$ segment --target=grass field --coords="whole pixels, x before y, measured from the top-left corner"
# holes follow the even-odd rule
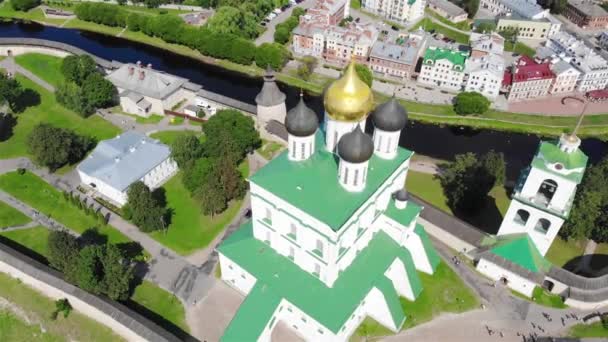
[[[452,212],[446,203],[446,199],[441,186],[439,180],[434,178],[434,175],[418,172],[410,170],[407,177],[406,184],[408,191],[417,196],[418,196],[442,210],[451,214]]]
[[[391,330],[385,327],[371,317],[366,317],[356,330],[350,339],[350,342],[367,341],[368,338],[375,338],[385,336],[389,336],[394,334]]]
[[[20,55],[15,57],[16,63],[28,70],[48,83],[56,87],[65,81],[63,74],[61,72],[61,65],[64,58],[44,54],[34,53]]]
[[[50,315],[55,309],[54,301],[24,284],[19,280],[10,277],[4,273],[0,273],[0,296],[5,298],[22,311],[30,321],[40,323],[35,325],[29,326],[22,321],[22,325],[8,317],[0,316],[0,341],[31,341],[28,334],[37,332],[36,328],[42,326],[51,337],[36,339],[32,341],[97,341],[101,342],[112,341],[123,341],[120,337],[116,335],[109,328],[73,310],[66,319],[60,314],[56,320],[50,320]]]
[[[35,126],[40,123],[48,123],[58,127],[71,129],[80,134],[92,137],[98,140],[108,139],[117,135],[120,130],[97,115],[92,116],[86,119],[71,111],[63,107],[56,102],[53,94],[45,90],[30,80],[20,75],[16,75],[18,80],[24,88],[33,90],[40,95],[40,104],[28,108],[23,112],[18,114],[17,119],[17,124],[13,130],[13,135],[7,140],[0,143],[0,159],[12,158],[23,156],[29,156],[26,145],[27,137]]]
[[[261,155],[267,160],[271,160],[277,152],[283,149],[283,145],[280,144],[274,141],[264,140],[263,139],[262,146],[256,150]]]
[[[191,197],[189,192],[183,185],[181,179],[182,175],[181,171],[163,186],[166,191],[167,206],[174,211],[170,224],[166,233],[160,231],[151,233],[151,237],[180,254],[185,255],[190,254],[199,249],[206,247],[225,227],[233,218],[237,213],[242,203],[242,200],[233,201],[226,211],[213,217],[201,213],[199,200]]]
[[[20,200],[75,231],[81,233],[90,228],[97,227],[100,234],[107,235],[109,242],[129,242],[130,240],[120,232],[114,228],[106,225],[101,225],[99,221],[88,215],[63,197],[63,194],[37,176],[29,172],[20,175],[16,172],[12,172],[0,175],[0,188]]]
[[[559,267],[562,267],[572,260],[583,255],[586,242],[582,240],[580,241],[571,240],[567,241],[559,237],[554,240],[545,257],[549,261],[553,264]]]
[[[25,247],[35,252],[41,256],[46,256],[48,252],[48,239],[49,231],[46,227],[40,226],[36,227],[6,232],[1,232],[0,235],[15,242],[20,245]]]
[[[31,221],[28,217],[19,211],[15,209],[9,205],[1,201],[0,202],[0,228],[12,226],[22,225],[27,223]]]
[[[41,330],[40,327],[34,324],[29,324],[10,312],[0,309],[0,340],[5,341],[41,341],[45,342],[64,341],[63,337],[50,334]]]
[[[468,20],[463,21],[458,23],[455,23],[443,17],[428,7],[425,10],[425,12],[434,17],[434,18],[447,25],[463,31],[471,31],[471,26]]]
[[[190,332],[186,322],[185,311],[179,299],[170,293],[147,281],[143,281],[135,290],[131,300],[151,311],[160,315],[166,320],[170,322],[186,332]]]
[[[47,19],[44,14],[40,8],[35,8],[30,10],[26,12],[18,11],[14,10],[10,4],[10,1],[4,1],[0,6],[0,17],[9,18],[14,18],[35,21],[52,25],[58,26],[64,23],[67,19]]]
[[[157,132],[150,135],[151,138],[160,140],[161,142],[165,144],[170,145],[180,136],[185,135],[194,135],[192,136],[201,135],[202,137],[202,132],[192,131],[160,131],[162,132]]]
[[[591,324],[578,324],[574,326],[569,330],[568,335],[569,337],[578,338],[608,338],[608,329],[604,328],[601,322],[596,322]]]
[[[521,298],[525,300],[530,301],[543,306],[562,309],[567,307],[562,300],[560,296],[550,293],[539,287],[534,287],[532,298],[529,298],[513,290],[510,292],[515,296]]]
[[[505,41],[505,45],[504,47],[505,51],[513,52],[517,53],[521,55],[525,55],[533,58],[536,53],[535,49],[532,48],[523,43],[517,41],[514,45],[511,41]]]
[[[436,33],[440,33],[445,37],[452,39],[459,43],[463,44],[467,44],[469,40],[469,35],[453,30],[441,25],[434,22],[428,18],[424,18],[414,25],[411,30],[417,29],[421,27],[428,32],[434,29]]]

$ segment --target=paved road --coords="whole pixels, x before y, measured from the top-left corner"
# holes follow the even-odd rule
[[[299,7],[306,9],[310,8],[315,4],[316,0],[306,0],[301,3],[291,7],[281,13],[273,19],[266,25],[266,29],[255,41],[256,47],[264,43],[270,43],[274,42],[274,34],[276,25],[283,22],[289,18],[294,8]]]
[[[37,76],[32,73],[28,70],[22,67],[15,62],[13,57],[8,57],[1,61],[0,62],[0,68],[4,68],[8,72],[14,74],[18,73],[23,75],[36,83],[50,92],[54,92],[55,88],[51,85]]]

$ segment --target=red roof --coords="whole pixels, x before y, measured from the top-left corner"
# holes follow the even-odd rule
[[[532,81],[544,79],[550,79],[555,78],[555,74],[551,71],[549,63],[538,63],[529,57],[525,56],[521,56],[514,67],[514,73],[512,82],[514,83]]]
[[[503,77],[502,85],[505,86],[510,86],[512,82],[512,75],[510,71],[509,70],[505,70]]]
[[[589,98],[592,99],[601,100],[608,99],[608,89],[604,89],[602,90],[596,90],[590,91],[585,95]]]

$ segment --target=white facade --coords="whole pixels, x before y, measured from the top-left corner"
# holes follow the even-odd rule
[[[507,286],[516,291],[528,297],[532,297],[534,288],[537,287],[535,283],[497,265],[483,258],[479,260],[476,269],[482,274],[495,281],[507,280]]]
[[[406,1],[402,0],[363,0],[360,5],[368,11],[394,21],[403,22],[413,22],[423,17],[424,15],[424,10],[426,6],[426,0],[410,0]]]
[[[492,100],[498,96],[502,81],[505,67],[504,60],[501,56],[491,54],[478,58],[468,58],[465,65],[466,82],[465,80],[465,91],[471,92],[472,91],[478,92]]]
[[[335,152],[339,141],[342,136],[353,131],[358,124],[360,126],[362,131],[365,132],[366,120],[364,119],[360,121],[350,122],[340,121],[332,119],[326,111],[324,118],[324,126],[326,138],[325,140],[326,144],[326,149],[331,152]]]
[[[438,59],[433,62],[432,60],[428,60],[425,58],[417,81],[422,84],[435,86],[455,91],[461,90],[464,80],[465,75],[463,65],[455,64],[447,58]]]
[[[362,191],[365,187],[366,177],[367,175],[368,161],[360,163],[352,163],[348,162],[340,158],[338,174],[338,178],[340,183],[347,191],[354,192],[358,192]]]
[[[288,133],[288,145],[289,153],[288,158],[293,161],[300,161],[307,160],[314,153],[315,149],[315,134],[307,137],[298,137]]]
[[[580,73],[577,69],[571,66],[567,62],[560,61],[550,67],[556,76],[549,92],[552,94],[556,94],[569,93],[574,92],[577,84]]]
[[[399,146],[400,135],[401,131],[392,132],[384,131],[376,127],[373,134],[374,148],[374,154],[384,159],[391,159],[395,157],[397,153]]]

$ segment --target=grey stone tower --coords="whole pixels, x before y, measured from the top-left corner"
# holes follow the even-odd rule
[[[278,87],[275,81],[275,73],[269,65],[264,76],[264,83],[260,92],[255,99],[257,106],[257,118],[260,132],[267,138],[277,139],[276,134],[270,134],[267,130],[267,125],[272,122],[271,126],[282,125],[285,120],[286,114],[286,107],[285,102],[286,96]]]

